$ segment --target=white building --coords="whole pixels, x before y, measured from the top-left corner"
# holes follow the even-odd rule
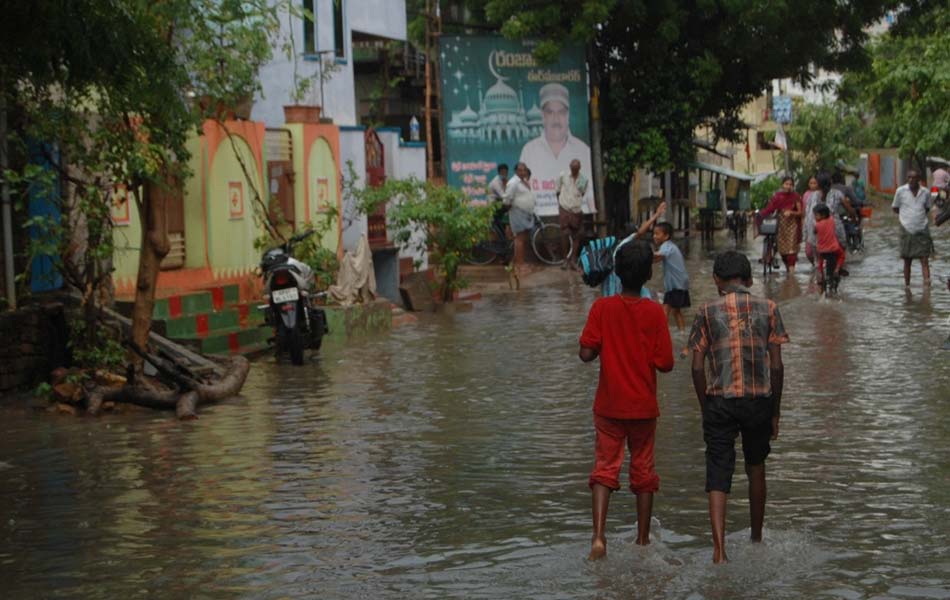
[[[250,118],[266,123],[268,128],[280,128],[284,123],[283,105],[296,104],[321,105],[324,124],[329,119],[339,130],[340,167],[341,179],[349,177],[349,162],[359,179],[358,186],[363,186],[369,178],[367,171],[367,129],[360,124],[354,72],[353,41],[407,41],[407,17],[405,0],[301,0],[300,4],[314,15],[313,22],[300,18],[282,18],[280,36],[275,42],[272,60],[259,71],[263,92],[255,100]],[[380,128],[377,132],[379,142],[383,143],[383,161],[387,177],[426,179],[425,143],[403,141],[398,128]],[[381,294],[393,298],[392,279],[414,262],[420,262],[427,269],[426,257],[400,250],[397,258],[395,247],[370,236]],[[345,228],[342,233],[342,246],[348,250],[354,248],[362,235],[368,234],[368,220],[365,214],[347,224],[346,215],[353,214],[344,196],[342,210]],[[294,100],[295,67],[299,78],[312,78],[313,84],[299,102]],[[297,56],[289,57],[283,46],[292,40]]]

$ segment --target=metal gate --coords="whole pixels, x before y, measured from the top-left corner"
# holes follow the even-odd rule
[[[386,181],[384,146],[375,130],[370,128],[366,130],[364,138],[364,145],[366,169],[366,184],[371,187],[381,186]],[[371,247],[383,246],[388,244],[386,225],[386,208],[384,204],[367,217],[368,241]]]

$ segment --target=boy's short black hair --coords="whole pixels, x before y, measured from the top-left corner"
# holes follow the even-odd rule
[[[751,265],[747,257],[743,254],[736,251],[731,250],[722,253],[717,256],[714,262],[713,272],[716,277],[723,281],[728,281],[738,279],[745,281],[751,280],[752,276]]]
[[[672,238],[673,228],[671,224],[667,222],[659,222],[654,225],[654,228],[663,231],[668,238]]]
[[[826,204],[820,203],[814,207],[813,212],[815,215],[819,215],[825,218],[830,218],[831,214],[829,207]]]
[[[497,171],[501,173],[502,170],[507,171],[509,170],[509,166],[505,163],[500,163],[497,167]]]
[[[642,287],[652,276],[652,271],[654,254],[652,247],[648,242],[640,240],[633,240],[622,245],[616,254],[614,270],[620,279],[624,289],[638,292]]]

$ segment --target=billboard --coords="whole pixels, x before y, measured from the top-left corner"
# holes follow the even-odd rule
[[[487,201],[487,185],[495,175],[498,163],[508,163],[512,177],[515,163],[524,161],[532,172],[531,185],[537,197],[536,212],[541,216],[557,214],[556,183],[560,173],[568,170],[572,159],[580,160],[582,175],[592,181],[589,140],[587,75],[583,49],[579,46],[564,46],[557,62],[540,65],[533,59],[534,42],[509,40],[498,36],[445,36],[440,39],[440,47],[447,183],[462,189],[475,201]],[[589,184],[584,209],[591,213],[593,205],[593,186]]]

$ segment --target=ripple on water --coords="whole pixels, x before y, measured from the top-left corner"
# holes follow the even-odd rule
[[[600,564],[586,563],[590,532],[588,476],[594,447],[590,408],[597,379],[597,365],[582,365],[576,358],[578,335],[595,291],[567,284],[487,297],[466,314],[420,316],[418,324],[342,346],[328,343],[318,359],[300,369],[264,359],[256,363],[241,398],[208,409],[195,424],[147,413],[82,420],[18,413],[0,420],[0,572],[7,597],[298,597],[517,598],[668,597],[673,598],[948,597],[950,530],[950,362],[936,351],[948,332],[950,293],[901,286],[892,223],[875,221],[867,236],[869,254],[853,263],[839,302],[819,302],[806,264],[795,277],[756,278],[754,290],[776,298],[793,340],[785,349],[786,385],[781,431],[769,462],[769,502],[764,545],[749,544],[745,478],[740,463],[729,507],[729,566],[711,566],[700,419],[685,360],[659,379],[660,415],[656,459],[662,487],[656,498],[656,541],[649,549],[635,546],[634,497],[624,489],[613,496],[608,524],[609,558]],[[686,251],[694,302],[715,296],[709,257],[695,244]],[[938,253],[950,256],[950,230],[937,230]],[[648,286],[661,288],[660,268]],[[749,241],[744,250],[754,255],[759,243]]]

